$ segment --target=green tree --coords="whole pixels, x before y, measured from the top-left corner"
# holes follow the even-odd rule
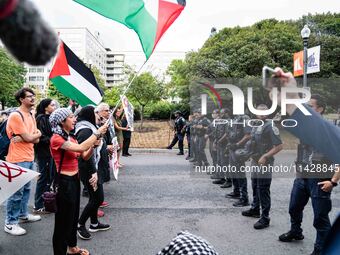
[[[24,83],[25,79],[26,70],[23,65],[18,63],[11,57],[7,54],[5,50],[0,48],[0,92],[1,90],[0,97],[0,101],[3,109],[5,109],[5,106],[15,106],[17,103],[14,97],[14,93],[22,87]]]
[[[97,83],[104,93],[107,89],[107,88],[105,84],[105,80],[103,79],[101,74],[100,73],[99,69],[94,66],[90,66],[92,67],[90,68],[94,75],[97,82]]]
[[[48,85],[47,96],[55,100],[59,103],[61,107],[67,107],[69,105],[70,99],[59,92],[55,86],[51,81],[48,81]]]
[[[311,28],[312,32],[309,41],[309,48],[321,44],[321,72],[309,75],[308,78],[336,78],[340,76],[340,63],[338,60],[340,53],[340,14],[334,14],[329,13],[325,14],[307,15],[298,20],[280,21],[273,19],[269,19],[258,22],[251,26],[245,27],[223,28],[217,34],[212,37],[208,38],[201,49],[187,53],[185,59],[181,61],[175,59],[168,68],[168,73],[171,77],[171,81],[168,85],[172,94],[188,99],[190,89],[201,86],[194,80],[202,80],[209,79],[226,81],[226,79],[232,81],[233,78],[240,78],[244,79],[239,85],[243,90],[254,82],[256,77],[261,77],[262,66],[266,65],[274,67],[279,66],[288,71],[293,71],[293,53],[297,52],[303,49],[303,43],[300,34],[300,32],[304,24],[308,24]],[[332,85],[319,82],[313,85],[317,92],[321,92],[332,105],[331,108],[336,108],[335,94],[329,93],[336,90],[330,86]],[[256,87],[253,83],[253,87],[255,96],[255,102],[261,101],[262,102],[268,99],[266,93],[262,88],[258,79]],[[229,98],[230,96],[222,92],[222,97]]]
[[[163,82],[160,81],[149,72],[145,72],[136,77],[132,83],[127,93],[127,96],[134,99],[137,102],[141,109],[141,124],[140,128],[143,129],[144,113],[145,107],[149,104],[159,101],[162,98],[164,90]],[[132,72],[129,78],[130,82],[135,74],[136,73]]]

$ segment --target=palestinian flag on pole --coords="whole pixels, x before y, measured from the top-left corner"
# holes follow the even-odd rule
[[[129,28],[134,30],[138,35],[147,59],[150,57],[156,46],[162,36],[177,18],[180,15],[186,4],[186,0],[73,0],[80,4],[108,18],[121,23]]]
[[[90,69],[75,55],[63,41],[61,41],[59,51],[55,61],[54,65],[50,74],[49,78],[59,91],[64,95],[79,103],[81,106],[92,105],[98,105],[102,101],[102,97],[103,93],[98,85],[94,75]]]

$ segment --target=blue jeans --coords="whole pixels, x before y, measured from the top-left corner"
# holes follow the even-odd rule
[[[324,180],[320,179],[310,179],[296,178],[292,189],[289,207],[289,211],[291,218],[291,231],[296,234],[302,233],[301,225],[303,217],[303,211],[305,206],[308,202],[309,198],[311,198],[314,216],[313,226],[314,226],[317,232],[316,240],[314,246],[315,249],[320,251],[322,249],[328,233],[331,227],[329,216],[332,206],[330,197],[332,193],[322,191],[320,187],[317,183]]]
[[[40,209],[44,207],[43,200],[42,196],[44,192],[49,190],[50,188],[51,183],[53,179],[55,170],[53,157],[49,158],[45,158],[39,159],[37,160],[38,164],[38,168],[40,175],[36,185],[35,200],[35,204],[34,208],[36,209]]]
[[[8,198],[6,208],[6,217],[5,224],[18,224],[19,220],[19,217],[26,217],[28,214],[28,203],[30,194],[31,184],[29,181],[27,184],[26,184],[10,197]],[[33,162],[18,162],[20,163],[16,163],[16,165],[32,170],[33,168]]]

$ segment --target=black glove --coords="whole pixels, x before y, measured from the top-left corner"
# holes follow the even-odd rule
[[[35,7],[32,2],[25,0],[0,0],[0,38],[11,54],[21,62],[26,62],[32,65],[45,65],[57,53],[58,45],[58,38],[54,30],[47,25],[42,19],[38,11]]]

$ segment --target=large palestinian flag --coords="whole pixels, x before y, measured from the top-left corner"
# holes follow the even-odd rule
[[[177,18],[180,15],[186,4],[186,0],[73,0],[80,4],[110,19],[117,21],[134,30],[138,35],[147,59],[150,57],[161,37]]]
[[[102,97],[103,93],[97,83],[94,75],[90,69],[75,55],[63,41],[61,41],[59,51],[54,65],[50,74],[49,78],[52,82],[62,94],[68,97],[77,102],[82,106],[90,105],[98,105],[102,101]]]

